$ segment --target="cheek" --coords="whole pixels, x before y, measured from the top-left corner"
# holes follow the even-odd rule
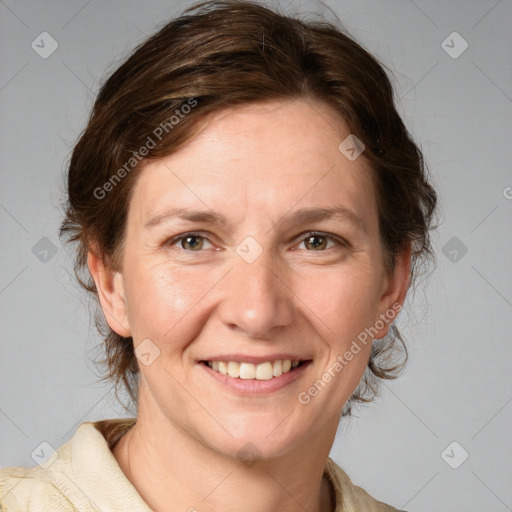
[[[315,372],[315,378],[311,383],[312,387],[304,391],[311,397],[316,396],[324,387],[328,390],[320,401],[329,405],[333,412],[341,407],[350,396],[360,380],[367,365],[371,349],[371,338],[365,334],[365,330],[371,327],[375,321],[379,294],[379,276],[371,265],[347,265],[337,270],[331,269],[322,276],[319,272],[315,275],[303,276],[299,293],[307,299],[303,300],[307,307],[303,308],[326,345],[326,356]]]
[[[186,323],[181,321],[193,311],[207,291],[213,286],[212,277],[196,270],[173,268],[165,264],[160,264],[148,266],[134,264],[126,267],[127,284],[125,288],[127,299],[128,318],[132,329],[133,337],[136,341],[145,338],[159,340],[172,335],[173,331],[183,329]],[[172,337],[178,341],[180,337]]]
[[[323,330],[328,338],[333,340],[333,343],[342,344],[365,328],[375,320],[379,296],[379,277],[370,265],[348,265],[335,269],[323,269],[317,272],[304,272],[294,285],[297,295],[306,306],[310,316],[317,319],[323,326]]]

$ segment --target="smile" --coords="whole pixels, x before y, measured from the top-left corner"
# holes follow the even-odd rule
[[[301,363],[299,360],[280,360],[263,362],[258,364],[254,364],[249,362],[227,361],[206,361],[203,363],[216,372],[234,378],[238,378],[246,380],[269,380],[283,375],[298,367]]]

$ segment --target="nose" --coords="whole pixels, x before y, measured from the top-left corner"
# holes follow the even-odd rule
[[[233,267],[222,282],[222,302],[218,310],[221,320],[231,329],[253,338],[270,338],[272,330],[290,325],[293,319],[293,294],[286,282],[283,264],[265,250],[255,261],[249,263],[237,255],[234,255]]]

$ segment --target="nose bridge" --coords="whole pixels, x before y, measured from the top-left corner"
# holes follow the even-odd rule
[[[285,276],[280,277],[279,273],[283,268],[275,257],[268,251],[263,251],[253,260],[254,252],[251,257],[246,257],[254,248],[249,246],[249,251],[243,253],[247,247],[242,243],[237,249],[237,254],[234,255],[232,269],[225,280],[224,287],[223,302],[221,308],[221,320],[232,328],[236,328],[253,337],[264,337],[273,328],[288,325],[292,320],[293,307],[289,290],[281,281]]]

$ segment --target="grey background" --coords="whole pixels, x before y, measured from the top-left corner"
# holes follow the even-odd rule
[[[325,0],[353,36],[394,70],[400,110],[415,137],[420,141],[440,194],[444,222],[433,239],[438,260],[436,269],[398,319],[410,346],[410,363],[400,380],[385,384],[378,402],[358,411],[359,417],[342,423],[331,455],[353,479],[382,501],[414,511],[512,511],[511,425],[512,415],[511,341],[512,303],[511,243],[512,193],[512,129],[512,1],[359,0],[343,1]],[[1,268],[0,273],[1,340],[0,349],[0,466],[35,465],[30,453],[44,440],[56,448],[69,439],[80,422],[126,415],[114,400],[109,386],[98,382],[92,361],[101,342],[93,327],[84,295],[72,281],[71,258],[58,240],[57,231],[61,219],[62,177],[72,146],[84,125],[100,82],[134,46],[190,2],[166,1],[44,1],[0,0],[0,177]],[[59,43],[56,51],[44,60],[30,45],[45,30]],[[330,12],[322,5],[307,1],[282,4],[300,12]],[[456,30],[469,45],[465,53],[453,58],[463,47],[461,39],[446,38]],[[460,463],[463,448],[470,456],[457,470],[447,465]],[[444,450],[455,440],[462,448]]]

